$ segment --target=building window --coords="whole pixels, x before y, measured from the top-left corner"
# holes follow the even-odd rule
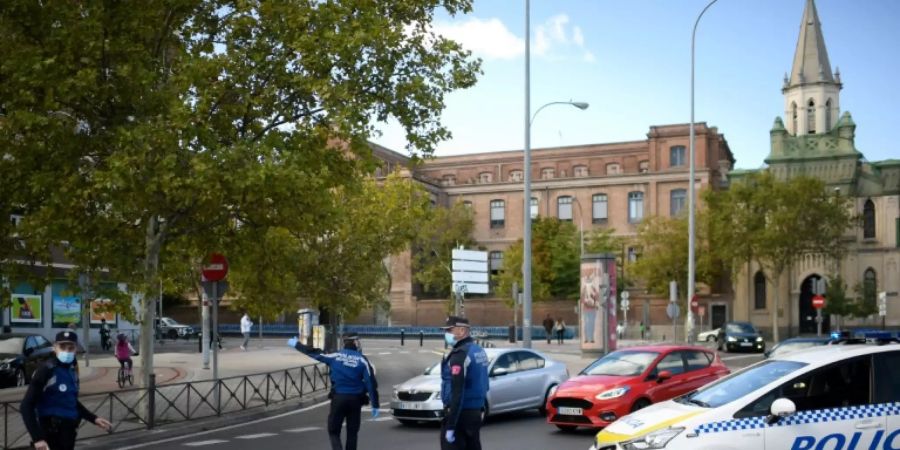
[[[675,189],[670,192],[670,215],[674,217],[681,213],[684,209],[686,205],[687,198],[685,189]]]
[[[644,160],[639,162],[639,173],[646,174],[644,173],[649,173],[649,161]]]
[[[864,205],[863,212],[863,235],[864,239],[876,238],[875,208],[874,203],[871,199],[867,199]]]
[[[605,223],[608,218],[608,199],[606,194],[594,194],[592,198],[592,223]]]
[[[798,132],[798,108],[796,103],[792,101],[791,110],[791,121],[792,127],[791,131],[796,135]]]
[[[503,265],[503,251],[491,251],[489,254],[490,270],[493,275],[497,275],[502,269]]]
[[[627,250],[627,260],[629,263],[633,263],[637,261],[638,257],[637,249],[634,247],[628,247]]]
[[[470,210],[474,209],[473,208],[473,203],[470,201],[467,200],[462,202],[464,207],[465,207]]]
[[[635,191],[628,194],[628,214],[629,222],[635,223],[641,221],[643,217],[643,206],[644,196],[643,192],[639,192]]]
[[[877,293],[877,279],[876,272],[870,267],[864,272],[863,283],[863,298],[865,303],[871,305],[875,304]]]
[[[671,146],[670,149],[670,167],[677,167],[685,165],[685,146]]]
[[[482,184],[491,183],[492,181],[492,173],[490,172],[483,172],[479,174],[479,183]]]
[[[589,176],[589,170],[587,166],[583,166],[579,165],[580,166],[575,166],[573,169],[573,176],[576,177],[585,177]]]
[[[807,112],[807,128],[808,134],[816,134],[815,115],[815,103],[811,98],[808,103]]]
[[[621,166],[617,163],[611,163],[606,165],[606,174],[609,175],[616,175],[621,173]]]
[[[558,218],[563,221],[572,221],[572,197],[568,196],[559,196],[558,199]]]
[[[444,175],[441,180],[441,184],[445,186],[452,186],[456,184],[456,176],[454,175]]]
[[[509,177],[509,181],[514,182],[521,182],[523,179],[523,171],[519,170],[514,170],[510,172]]]
[[[766,278],[762,271],[757,271],[753,279],[754,287],[754,308],[758,310],[765,309],[766,307],[766,300],[767,296],[766,291]]]
[[[541,179],[553,179],[555,175],[555,169],[553,168],[545,168],[541,170]]]
[[[534,219],[538,217],[539,213],[539,209],[538,200],[536,197],[532,197],[530,201],[530,208],[531,218]]]
[[[492,200],[490,203],[490,228],[500,228],[504,227],[505,221],[505,202],[502,200]]]
[[[832,126],[832,101],[830,98],[826,101],[825,110],[825,130],[826,132],[830,130]]]

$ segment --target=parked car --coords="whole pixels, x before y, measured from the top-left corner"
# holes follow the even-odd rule
[[[17,386],[23,386],[30,382],[32,375],[40,365],[54,356],[53,344],[41,335],[17,333],[0,334],[0,386],[4,387]]]
[[[747,350],[761,353],[765,351],[765,343],[764,339],[759,332],[755,329],[753,325],[747,322],[728,322],[719,331],[717,339],[717,346],[718,350],[723,351]]]
[[[709,330],[698,334],[697,340],[701,342],[715,342],[719,333],[720,328],[714,328],[716,329]]]
[[[547,421],[564,431],[571,431],[579,427],[602,428],[622,417],[647,406],[685,394],[730,373],[715,352],[703,347],[665,344],[633,347],[613,352],[595,361],[578,375],[561,384],[550,396],[547,406]]]
[[[569,376],[565,364],[555,361],[536,351],[517,348],[490,348],[485,350],[489,359],[489,390],[486,404],[483,410],[483,417],[490,415],[534,408],[542,410],[552,389],[565,381]],[[406,381],[394,387],[391,403],[393,417],[403,424],[407,425],[422,421],[440,421],[443,415],[443,406],[441,398],[441,364],[437,363],[426,369],[423,374]]]
[[[800,337],[785,340],[776,345],[771,349],[765,352],[766,358],[777,357],[785,354],[791,352],[829,344],[833,340],[830,338],[808,337]]]
[[[188,339],[194,335],[194,331],[192,327],[178,322],[173,319],[166,317],[161,317],[157,322],[157,332],[160,336],[171,339],[183,338]]]

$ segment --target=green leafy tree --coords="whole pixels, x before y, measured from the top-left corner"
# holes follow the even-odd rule
[[[580,285],[579,278],[579,241],[576,228],[571,222],[561,221],[556,218],[538,217],[532,223],[532,298],[536,301],[555,299],[577,299]],[[523,281],[521,269],[523,258],[523,241],[519,240],[506,250],[503,260],[503,270],[495,279],[498,294],[509,306],[513,306],[512,287],[515,282],[521,291]]]
[[[142,297],[138,315],[142,323],[141,355],[144,368],[153,368],[152,319],[160,280],[173,284],[186,278],[176,272],[197,264],[208,251],[240,247],[235,238],[280,238],[269,230],[283,228],[313,255],[346,255],[352,248],[328,239],[330,232],[343,236],[341,205],[331,194],[359,188],[359,180],[372,166],[367,141],[380,123],[392,117],[404,127],[412,154],[428,156],[436,143],[450,136],[439,121],[445,93],[472,85],[480,68],[465,49],[428,31],[436,8],[454,14],[471,10],[471,0],[424,0],[308,2],[177,0],[164,5],[142,2],[65,2],[50,4],[25,0],[9,0],[0,7],[0,96],[3,113],[0,125],[0,147],[4,152],[1,178],[23,177],[26,183],[15,203],[27,216],[23,234],[30,246],[43,249],[67,241],[64,251],[79,272],[91,273],[104,269]],[[355,309],[355,298],[343,299],[340,291],[331,295]],[[327,266],[308,265],[311,275]],[[259,234],[239,232],[238,223]]]
[[[828,192],[822,181],[807,177],[796,177],[786,181],[778,180],[769,171],[751,174],[735,183],[711,205],[717,249],[727,255],[733,264],[747,257],[755,260],[765,272],[767,280],[773,283],[774,305],[772,312],[773,340],[779,341],[778,318],[782,293],[778,291],[777,282],[792,263],[805,254],[819,254],[829,258],[840,258],[845,250],[845,246],[841,238],[854,222],[846,197]]]
[[[472,234],[474,227],[474,218],[472,210],[461,202],[457,202],[449,207],[435,207],[429,211],[428,216],[415,239],[412,246],[412,262],[415,281],[421,283],[427,292],[442,298],[447,298],[451,295],[452,273],[451,266],[452,250],[461,246],[470,249],[476,246]]]

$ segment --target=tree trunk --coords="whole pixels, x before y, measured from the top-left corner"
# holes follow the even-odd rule
[[[154,216],[148,220],[145,238],[145,250],[144,273],[145,287],[141,302],[141,330],[139,348],[141,356],[142,373],[139,382],[142,387],[146,388],[150,386],[150,377],[154,370],[153,353],[153,347],[155,336],[155,314],[158,284],[157,279],[161,247],[161,232],[158,217]],[[149,409],[149,396],[155,394],[151,392],[144,399],[142,409],[148,422],[152,413]]]
[[[773,279],[773,298],[772,319],[772,323],[773,327],[772,334],[773,343],[776,344],[779,342],[778,309],[779,309],[779,291],[778,286],[780,279],[781,272],[772,277]]]

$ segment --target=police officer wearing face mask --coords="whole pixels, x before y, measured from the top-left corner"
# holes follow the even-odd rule
[[[329,366],[332,385],[331,395],[331,406],[327,426],[332,450],[342,450],[341,437],[341,430],[345,421],[347,422],[347,435],[346,450],[357,450],[357,435],[360,428],[362,406],[367,402],[366,393],[372,407],[372,417],[377,418],[379,414],[379,400],[374,367],[362,353],[358,335],[353,333],[343,335],[343,348],[339,353],[325,354],[320,350],[304,345],[295,337],[288,341],[289,346]]]
[[[55,336],[55,358],[36,370],[21,405],[21,413],[26,427],[33,441],[33,445],[36,450],[65,450],[74,449],[78,426],[82,419],[92,423],[107,431],[111,430],[111,423],[105,419],[97,416],[85,408],[78,400],[79,380],[73,364],[77,347],[77,335],[71,331],[62,331]]]
[[[441,449],[453,449],[480,450],[481,413],[486,404],[486,398],[489,387],[488,370],[488,358],[485,352],[470,336],[470,325],[468,319],[452,316],[447,319],[445,330],[445,340],[452,348],[449,353],[442,361],[441,372],[442,381],[441,396],[444,407],[444,416],[441,429]]]

